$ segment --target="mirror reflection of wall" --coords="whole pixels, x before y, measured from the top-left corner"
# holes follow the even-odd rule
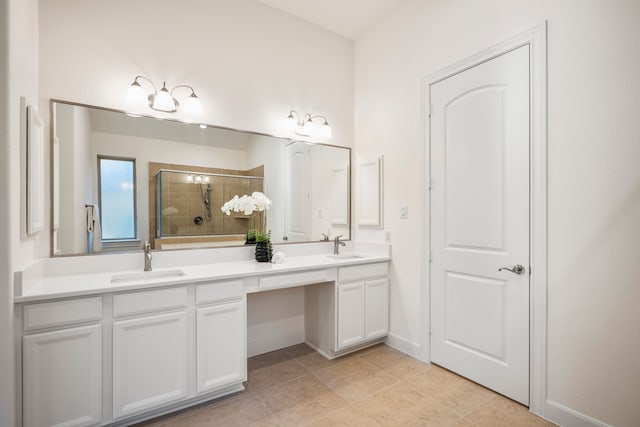
[[[261,191],[274,202],[265,215],[265,230],[271,230],[273,243],[318,241],[327,236],[334,237],[341,234],[349,238],[350,188],[349,172],[350,150],[343,147],[309,144],[263,135],[209,126],[203,126],[147,117],[134,117],[121,112],[52,100],[54,157],[52,206],[54,210],[52,225],[53,255],[86,254],[90,249],[106,251],[138,250],[146,239],[152,241],[157,249],[168,249],[217,246],[230,246],[244,244],[244,235],[251,225],[261,225],[262,219],[237,214],[227,219],[220,209],[221,205],[234,196]],[[104,227],[90,227],[92,215],[86,205],[96,205],[97,222],[100,226],[101,212],[119,212],[118,185],[122,188],[122,194],[135,192],[134,211],[135,238],[104,238]],[[100,184],[99,158],[132,160],[134,165],[134,183],[119,182],[114,185]],[[172,186],[174,202],[158,207],[157,175],[160,170],[177,171],[171,178],[168,172],[163,172],[165,199]],[[303,147],[304,157],[300,162],[290,162],[286,153],[292,147]],[[176,180],[186,183],[190,174],[192,179],[208,177],[209,182],[180,187]],[[108,202],[101,195],[101,186],[115,191],[110,206],[100,206]],[[292,217],[297,222],[290,228]]]

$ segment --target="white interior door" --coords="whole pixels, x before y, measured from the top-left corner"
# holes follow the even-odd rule
[[[285,203],[285,232],[286,240],[290,242],[300,242],[308,240],[309,230],[308,212],[309,208],[308,175],[308,161],[309,151],[307,145],[302,142],[295,142],[286,146],[284,152],[285,157],[284,161]]]
[[[431,357],[432,361],[526,405],[529,400],[529,98],[529,46],[524,46],[430,85],[431,115],[430,119],[432,188],[431,193]],[[519,274],[497,269],[517,265],[525,267]]]

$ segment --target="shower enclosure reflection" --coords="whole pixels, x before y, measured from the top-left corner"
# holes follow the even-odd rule
[[[263,216],[256,213],[250,216],[234,213],[228,216],[221,211],[220,207],[235,195],[251,194],[255,191],[263,191],[263,173],[264,167],[260,166],[244,173],[253,175],[233,175],[214,172],[190,171],[186,165],[183,170],[159,169],[153,173],[158,163],[149,163],[150,175],[155,179],[155,202],[150,196],[150,208],[155,207],[155,222],[150,220],[150,235],[155,234],[154,244],[156,249],[240,245],[244,244],[247,231],[251,228],[261,228]]]

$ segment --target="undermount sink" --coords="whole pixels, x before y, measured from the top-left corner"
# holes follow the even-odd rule
[[[170,270],[153,271],[124,274],[113,275],[111,278],[111,283],[120,283],[127,282],[142,281],[162,279],[167,279],[185,276],[185,272],[179,269]]]
[[[350,259],[363,258],[363,256],[361,255],[356,254],[352,253],[345,253],[343,254],[337,254],[328,255],[328,257],[336,259]]]

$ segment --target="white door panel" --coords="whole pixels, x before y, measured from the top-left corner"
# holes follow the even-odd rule
[[[431,335],[432,361],[523,403],[528,405],[529,342],[529,47],[524,46],[436,83],[430,86],[431,118],[431,248],[432,254],[431,277]],[[517,275],[497,268],[521,264],[527,267],[525,275]]]
[[[503,169],[495,166],[502,164],[504,143],[503,114],[504,87],[481,87],[472,90],[455,99],[445,106],[446,122],[446,202],[446,219],[447,247],[503,249]],[[469,144],[468,141],[476,141],[480,143]],[[475,207],[470,211],[469,206]]]
[[[25,336],[23,340],[24,379],[23,388],[24,398],[24,427],[55,426],[92,426],[101,424],[102,408],[102,344],[101,325],[91,325]]]
[[[365,295],[365,339],[373,339],[387,335],[389,329],[388,325],[389,297],[389,284],[388,279],[378,279],[364,282],[366,286]]]
[[[188,360],[187,353],[187,312],[177,312],[114,322],[113,327],[113,415],[115,419],[184,399],[187,395]]]
[[[362,342],[366,339],[365,330],[365,290],[365,282],[357,282],[349,284],[342,284],[337,286],[337,316],[338,320],[337,325],[337,349],[342,349]]]
[[[246,314],[244,302],[237,302],[197,309],[197,389],[198,393],[204,392],[234,383],[246,380],[246,334],[245,330]]]
[[[305,143],[301,142],[295,142],[286,146],[284,152],[285,214],[285,232],[286,240],[290,242],[298,242],[307,241],[309,232],[308,216],[309,206],[308,183],[308,162],[309,150]]]

